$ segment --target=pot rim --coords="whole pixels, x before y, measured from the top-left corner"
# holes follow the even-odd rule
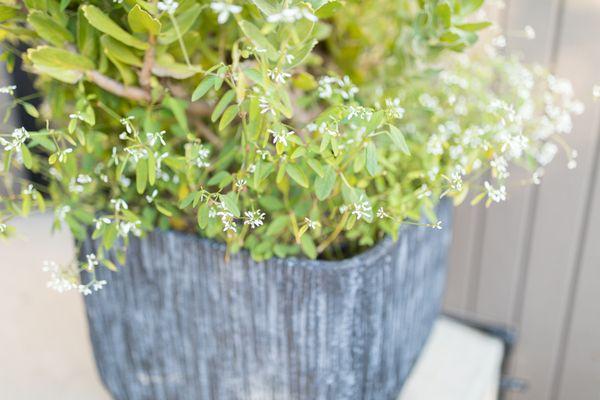
[[[315,260],[294,256],[283,258],[274,257],[261,261],[255,261],[251,256],[248,250],[243,248],[236,253],[231,254],[232,257],[246,257],[252,264],[260,264],[273,266],[273,264],[286,264],[287,267],[302,268],[310,270],[341,270],[359,267],[374,267],[379,264],[379,260],[386,255],[390,255],[393,247],[400,240],[402,235],[406,234],[409,230],[429,229],[425,227],[407,224],[400,225],[398,233],[398,237],[395,241],[390,235],[386,235],[373,246],[366,250],[350,258],[338,260]],[[227,252],[227,244],[213,239],[200,236],[196,233],[172,230],[166,230],[156,229],[149,234],[168,235],[176,237],[190,238],[200,243],[202,242],[219,252],[224,258]],[[446,199],[442,199],[435,207],[439,210],[445,208],[452,208],[451,202]],[[440,231],[429,228],[432,234],[440,234]],[[143,238],[137,238],[137,240],[142,240]]]
[[[372,266],[376,265],[382,256],[389,254],[393,246],[407,230],[408,226],[405,225],[400,227],[398,240],[394,240],[388,235],[378,241],[375,245],[364,251],[350,258],[338,260],[315,260],[294,256],[284,258],[280,258],[275,256],[262,261],[255,261],[251,256],[248,250],[243,248],[236,253],[232,253],[230,257],[246,257],[254,264],[265,264],[284,263],[288,267],[303,268],[311,270],[338,270],[351,268]],[[227,252],[227,245],[222,242],[209,238],[202,237],[195,233],[171,230],[160,230],[156,229],[151,234],[167,235],[178,237],[190,238],[206,244],[218,252],[224,257]],[[136,238],[140,241],[144,238]]]

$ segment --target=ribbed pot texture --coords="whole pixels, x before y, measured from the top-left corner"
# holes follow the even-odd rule
[[[403,228],[397,243],[387,238],[368,251],[353,258],[337,262],[313,261],[292,258],[255,262],[243,251],[225,262],[223,245],[191,235],[172,232],[155,232],[140,240],[132,240],[128,249],[127,265],[116,274],[101,268],[99,278],[109,281],[104,289],[85,298],[94,353],[102,380],[116,400],[360,400],[391,400],[396,398],[427,338],[439,311],[446,273],[445,263],[450,237],[451,204],[444,201],[437,211],[445,226],[443,230],[411,226]],[[81,254],[94,251],[94,242],[88,239]]]

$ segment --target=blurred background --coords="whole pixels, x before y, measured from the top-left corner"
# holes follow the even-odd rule
[[[508,51],[521,54],[525,60],[547,66],[556,74],[571,80],[578,98],[586,104],[586,112],[576,120],[568,143],[579,152],[577,169],[569,170],[564,157],[554,160],[540,186],[522,187],[517,182],[524,177],[515,176],[508,202],[490,207],[463,205],[456,210],[454,236],[445,309],[450,314],[515,330],[519,337],[505,364],[504,373],[512,387],[507,388],[505,398],[515,400],[600,400],[600,173],[600,102],[593,100],[592,87],[600,82],[600,0],[505,0],[506,5],[494,14],[505,30]],[[24,238],[0,243],[0,322],[0,399],[109,399],[95,372],[81,297],[77,293],[58,294],[45,288],[46,276],[41,270],[43,260],[68,261],[74,252],[68,233],[50,235],[51,215],[34,217],[19,224]],[[526,38],[525,26],[534,28],[535,38]],[[1,76],[0,86],[7,84],[6,76]]]

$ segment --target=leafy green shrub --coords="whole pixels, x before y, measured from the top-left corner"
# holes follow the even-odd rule
[[[497,36],[477,46],[478,32],[490,24],[481,19],[482,0],[292,0],[270,1],[137,0],[93,1],[26,0],[1,2],[0,13],[3,57],[9,67],[21,56],[26,69],[36,75],[36,85],[45,101],[38,111],[23,98],[12,102],[40,120],[40,129],[31,133],[21,128],[2,136],[6,196],[1,199],[0,230],[8,236],[10,217],[28,214],[34,206],[44,210],[44,196],[53,203],[57,226],[66,224],[77,239],[84,239],[89,229],[102,244],[98,254],[88,255],[88,263],[65,270],[49,263],[55,289],[77,288],[72,272],[79,268],[93,269],[100,263],[115,268],[106,256],[117,241],[158,228],[194,232],[226,243],[232,252],[247,248],[255,259],[300,255],[327,258],[347,257],[373,245],[386,234],[396,236],[401,223],[418,223],[424,213],[433,229],[442,227],[433,210],[441,197],[452,197],[457,204],[469,195],[474,203],[504,201],[509,164],[530,169],[535,183],[560,145],[573,155],[560,137],[571,130],[571,113],[580,111],[582,105],[572,99],[571,85],[539,68],[527,68],[512,58],[497,54],[504,38]],[[46,176],[48,186],[25,182],[15,191],[8,169],[15,164]],[[85,293],[103,284],[94,281],[78,286]],[[22,55],[16,50],[21,42],[28,48]],[[12,95],[12,86],[2,90]]]

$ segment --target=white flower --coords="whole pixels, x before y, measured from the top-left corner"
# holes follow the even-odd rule
[[[85,119],[81,113],[82,112],[78,111],[69,115],[69,119],[74,119],[78,120],[85,121]]]
[[[166,131],[162,130],[162,131],[154,133],[150,133],[150,132],[146,134],[147,139],[150,146],[154,146],[157,142],[159,142],[164,146],[167,144],[164,140],[164,136],[166,132]]]
[[[179,6],[179,3],[173,0],[162,0],[157,3],[157,7],[159,11],[163,12],[167,12],[169,15],[173,15]]]
[[[0,92],[1,94],[5,94],[14,95],[14,91],[17,87],[14,85],[10,85],[8,86],[0,87]]]
[[[146,195],[145,199],[146,199],[147,202],[151,204],[154,200],[158,194],[158,190],[156,189],[154,189],[152,193],[150,195]]]
[[[380,207],[377,211],[376,216],[381,219],[388,218],[389,216],[385,211],[383,207]]]
[[[273,23],[277,23],[281,22],[288,23],[292,23],[304,18],[312,22],[317,22],[318,18],[313,14],[307,10],[296,7],[292,7],[282,10],[281,12],[272,14],[267,17],[267,21]]]
[[[60,207],[55,210],[55,215],[58,220],[62,222],[64,221],[67,215],[71,210],[71,207],[67,205],[63,205],[65,206]]]
[[[92,283],[92,287],[94,291],[97,291],[102,289],[107,283],[107,281],[105,280],[96,280]]]
[[[127,210],[128,208],[128,204],[122,199],[111,199],[110,202],[111,206],[115,209],[115,212],[119,212],[121,210]]]
[[[223,24],[227,22],[231,14],[237,14],[242,11],[242,7],[237,5],[229,4],[222,2],[212,2],[210,6],[213,11],[218,14],[217,20],[219,24]]]
[[[4,223],[0,223],[0,233],[5,233],[7,229],[7,225]]]
[[[506,187],[503,185],[498,188],[500,189],[496,189],[487,181],[485,181],[484,184],[485,189],[487,193],[488,198],[494,202],[501,202],[506,200]]]
[[[386,99],[385,103],[388,110],[392,116],[393,117],[398,119],[402,119],[404,115],[405,111],[405,109],[404,108],[400,106],[400,100],[399,98],[395,98],[393,99]]]
[[[551,142],[546,142],[541,148],[536,156],[537,161],[540,165],[545,166],[549,164],[553,160],[555,156],[558,152],[558,146]]]
[[[23,127],[14,129],[10,137],[11,137],[12,141],[8,141],[5,139],[0,137],[0,145],[4,146],[4,150],[7,151],[15,150],[20,151],[20,148],[30,136],[27,130]]]
[[[235,185],[239,192],[240,191],[244,189],[244,188],[247,184],[247,180],[245,179],[237,179],[235,183]]]
[[[345,100],[351,100],[360,90],[351,82],[349,77],[345,75],[342,79],[330,76],[322,76],[319,80],[318,94],[320,98],[327,99],[331,98],[334,94],[338,94]]]
[[[296,133],[293,131],[289,131],[284,128],[282,128],[277,132],[270,129],[267,131],[273,135],[273,144],[281,143],[284,147],[288,145],[287,138],[291,136]]]
[[[496,174],[499,179],[507,178],[509,176],[508,169],[508,163],[506,159],[502,156],[497,156],[495,155],[493,159],[490,161],[490,165],[495,169]]]
[[[197,153],[195,159],[196,166],[199,168],[206,168],[210,166],[208,159],[210,155],[210,150],[203,145],[200,145]]]
[[[536,35],[536,33],[533,27],[529,25],[528,25],[524,27],[524,29],[525,37],[530,40],[531,40],[535,39]]]
[[[309,218],[305,217],[304,220],[309,229],[313,230],[317,228],[321,224],[317,221],[314,221]]]
[[[435,134],[430,136],[427,143],[427,153],[435,155],[439,155],[443,154],[443,140],[439,135]]]
[[[98,230],[102,228],[102,226],[106,224],[107,225],[111,223],[113,221],[107,217],[101,217],[99,218],[93,220],[93,221],[95,224],[95,229]]]
[[[87,184],[92,182],[92,178],[88,175],[83,174],[79,174],[76,180],[78,183],[83,184]]]
[[[91,272],[92,271],[96,268],[95,267],[99,265],[99,262],[96,255],[92,253],[93,254],[87,254],[86,256],[87,264],[85,268],[89,271]]]
[[[442,221],[440,220],[439,219],[436,223],[428,225],[431,227],[431,228],[441,230],[442,228]]]
[[[424,184],[417,190],[416,195],[417,199],[421,199],[426,197],[430,197],[432,194],[431,190],[428,188],[427,184]]]
[[[72,153],[74,149],[70,148],[66,148],[66,149],[58,151],[56,154],[58,154],[58,161],[62,163],[66,162],[68,154]]]
[[[272,70],[268,70],[268,76],[275,82],[281,84],[285,84],[287,79],[291,77],[290,73],[280,71],[277,67]]]
[[[372,217],[372,210],[370,202],[368,200],[364,200],[362,195],[358,203],[353,203],[351,206],[352,210],[351,214],[356,216],[357,220],[364,218],[368,219]]]
[[[244,225],[250,225],[250,227],[254,229],[259,227],[263,225],[263,222],[265,215],[259,208],[259,210],[253,211],[246,211],[244,214]]]
[[[261,109],[260,113],[262,114],[269,113],[273,115],[275,115],[275,111],[274,110],[271,106],[268,99],[266,97],[262,96],[259,99],[259,108]]]
[[[76,277],[74,273],[66,270],[61,269],[57,263],[52,261],[43,261],[42,271],[50,273],[50,279],[47,283],[47,287],[57,291],[60,293],[68,291],[76,288],[79,286],[75,283],[76,281]]]
[[[141,226],[141,221],[129,222],[131,221],[121,221],[118,226],[117,228],[118,234],[122,237],[126,237],[128,236],[130,232],[135,236],[141,236],[141,231],[139,228],[140,224]]]
[[[92,290],[88,287],[90,286],[86,285],[80,284],[78,287],[78,291],[85,296],[86,296],[92,293]]]

